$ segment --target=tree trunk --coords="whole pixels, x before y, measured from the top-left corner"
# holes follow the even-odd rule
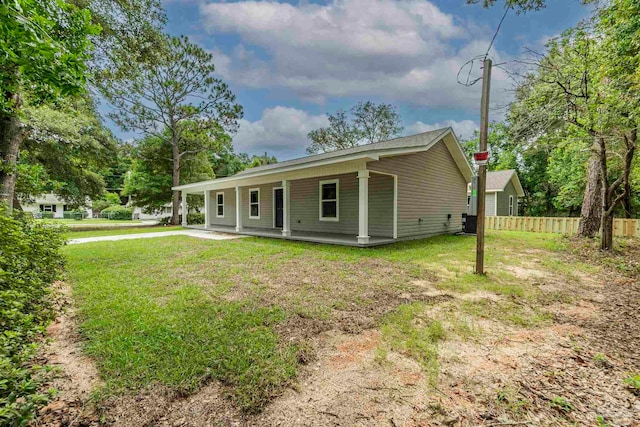
[[[601,225],[602,209],[602,170],[600,158],[600,146],[597,139],[594,139],[594,143],[591,150],[591,154],[588,166],[587,183],[581,211],[578,233],[579,237],[584,237],[593,238],[598,232]]]
[[[632,202],[632,195],[630,182],[629,182],[625,184],[625,197],[623,200],[623,206],[625,218],[629,219],[633,217],[632,209],[633,211]]]
[[[0,121],[0,203],[5,203],[11,212],[13,207],[16,179],[16,173],[19,151],[21,142],[24,137],[24,133],[20,122],[17,115],[1,115]]]
[[[173,165],[172,182],[173,187],[180,185],[180,155],[179,150],[178,143],[173,137],[172,142],[173,149],[172,152]],[[172,207],[172,212],[171,225],[179,225],[180,223],[179,213],[180,205],[180,190],[173,190]],[[187,215],[187,206],[182,206],[182,215]]]
[[[611,250],[613,247],[613,223],[614,217],[613,213],[604,213],[602,217],[601,224],[601,239],[600,246],[601,250]]]

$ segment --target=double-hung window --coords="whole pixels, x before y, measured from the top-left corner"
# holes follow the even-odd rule
[[[319,213],[319,217],[320,221],[339,221],[339,180],[335,180],[328,180],[320,181],[319,196],[320,200]]]
[[[260,190],[257,188],[253,189],[250,189],[249,192],[250,212],[250,216],[249,214],[250,219],[260,219]]]
[[[224,218],[224,194],[223,192],[219,192],[217,193],[216,194],[216,217],[219,218]]]
[[[509,216],[513,216],[514,212],[514,198],[511,194],[509,197]]]

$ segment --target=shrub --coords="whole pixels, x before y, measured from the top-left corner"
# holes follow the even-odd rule
[[[24,425],[35,416],[38,407],[47,402],[49,395],[39,392],[48,377],[48,369],[33,363],[38,343],[48,324],[56,316],[50,286],[60,275],[63,264],[59,249],[64,243],[61,229],[43,224],[38,224],[24,216],[19,220],[8,215],[6,208],[0,206],[0,300],[0,425]]]
[[[117,206],[121,203],[119,195],[115,193],[106,193],[102,198],[93,201],[92,206],[94,213],[100,213],[104,209],[113,206]]]
[[[188,213],[187,216],[187,223],[190,224],[204,224],[205,222],[205,217],[204,213]]]
[[[87,212],[81,209],[74,209],[76,210],[68,211],[64,211],[63,214],[63,218],[66,219],[71,219],[80,220],[84,219],[86,213]]]
[[[41,216],[39,216],[43,219],[53,219],[54,215],[54,213],[52,212],[41,212]]]
[[[132,218],[133,211],[131,208],[127,208],[123,206],[112,206],[102,210],[100,216],[103,218],[107,218],[111,220],[131,220]]]

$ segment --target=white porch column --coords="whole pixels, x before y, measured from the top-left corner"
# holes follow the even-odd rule
[[[242,210],[241,189],[239,186],[235,187],[236,203],[236,231],[238,232],[242,231]]]
[[[187,222],[188,209],[187,208],[187,194],[183,189],[182,194],[182,202],[181,206],[182,222],[182,226],[185,227],[188,225]]]
[[[210,227],[210,191],[205,189],[204,194],[204,223],[205,221],[204,228],[206,229]]]
[[[282,180],[283,196],[283,222],[282,235],[287,237],[291,235],[290,222],[290,180]]]
[[[368,170],[358,171],[359,189],[359,233],[357,237],[359,243],[364,244],[369,243],[368,220],[368,192],[370,173]]]

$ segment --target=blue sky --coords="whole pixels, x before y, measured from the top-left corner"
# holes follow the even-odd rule
[[[456,84],[456,72],[465,61],[485,52],[504,11],[500,2],[491,9],[466,4],[465,0],[350,0],[270,2],[249,1],[165,0],[164,4],[169,18],[167,29],[173,35],[185,34],[213,54],[219,77],[228,82],[246,112],[234,141],[235,151],[256,154],[268,152],[282,160],[302,156],[307,145],[306,133],[326,124],[326,114],[341,108],[346,109],[360,100],[391,103],[399,108],[407,134],[452,125],[461,138],[468,137],[478,125],[480,85],[469,88]],[[521,56],[524,46],[541,50],[545,40],[570,27],[584,17],[587,11],[578,0],[549,0],[546,10],[519,15],[509,12],[491,53],[495,62],[503,62]],[[494,69],[492,88],[492,120],[500,120],[511,95],[512,82],[502,70]]]

